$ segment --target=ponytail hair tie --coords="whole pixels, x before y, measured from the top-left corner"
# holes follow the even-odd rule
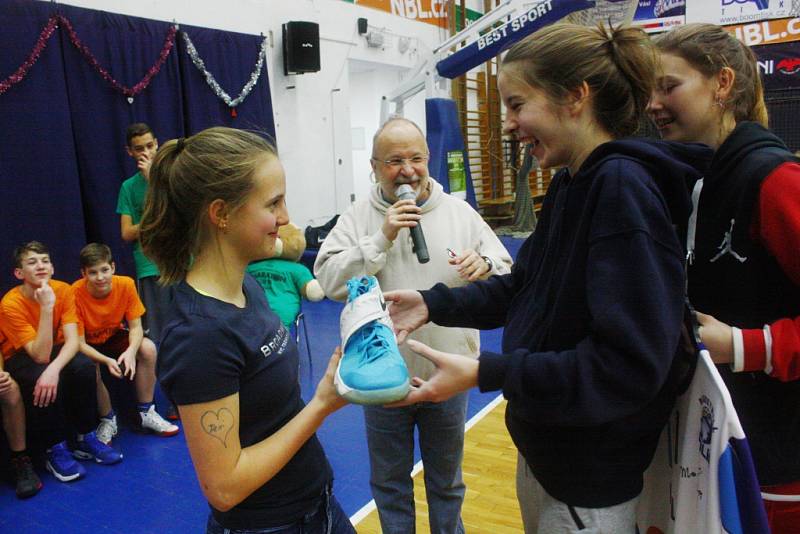
[[[185,145],[185,141],[184,137],[180,137],[177,141],[177,148],[176,146],[177,153],[179,153],[184,149]]]
[[[613,33],[611,33],[607,38],[605,44],[608,46],[612,56],[616,56],[618,53],[618,44]]]

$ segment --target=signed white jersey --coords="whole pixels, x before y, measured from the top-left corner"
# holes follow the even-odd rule
[[[645,474],[645,481],[637,513],[638,531],[649,534],[684,533],[769,533],[759,487],[746,438],[726,387],[705,348],[699,352],[696,370],[689,388],[678,398],[669,422],[663,431],[653,460]]]

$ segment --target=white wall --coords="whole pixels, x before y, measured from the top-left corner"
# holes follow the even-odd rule
[[[360,196],[364,190],[364,159],[354,162],[350,138],[352,112],[367,134],[367,150],[371,149],[371,137],[378,126],[380,91],[392,88],[404,71],[414,66],[420,55],[446,38],[446,32],[426,23],[407,20],[381,11],[362,7],[338,0],[229,0],[223,3],[212,0],[59,0],[64,4],[147,18],[245,33],[271,35],[273,44],[267,58],[278,146],[287,176],[287,200],[292,220],[300,226],[340,213],[347,207],[353,194]],[[284,77],[281,44],[281,25],[291,20],[313,21],[320,24],[321,72]],[[358,36],[356,19],[366,17],[371,28],[384,28],[389,38],[385,49],[368,48],[363,36]],[[369,76],[355,76],[355,86],[350,78],[349,61],[369,62],[374,68]],[[419,122],[424,115],[424,97],[418,97],[406,107],[405,115]],[[402,55],[396,48],[397,35],[411,37],[410,49]],[[359,98],[354,100],[350,91],[358,92]]]
[[[366,197],[373,182],[371,174],[370,158],[372,154],[372,139],[380,121],[380,107],[369,104],[375,101],[376,95],[383,95],[388,93],[409,74],[408,70],[391,66],[351,60],[349,77],[350,85],[351,128],[357,131],[353,133],[363,139],[363,150],[353,147],[352,151],[354,196],[357,199]],[[425,133],[425,96],[423,91],[405,103],[404,116],[416,122]]]

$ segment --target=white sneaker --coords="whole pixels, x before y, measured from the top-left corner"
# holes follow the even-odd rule
[[[147,412],[139,412],[141,419],[141,423],[142,429],[164,437],[176,435],[179,431],[179,427],[163,419],[159,413],[155,410],[155,406],[153,404]]]
[[[99,441],[106,445],[109,445],[113,438],[117,435],[118,431],[116,416],[112,416],[112,418],[100,418],[100,422],[96,431],[96,436]]]

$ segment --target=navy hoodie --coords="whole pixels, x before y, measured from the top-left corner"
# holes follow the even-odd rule
[[[544,201],[541,215],[534,234],[523,244],[511,273],[452,290],[442,284],[422,293],[433,323],[484,329],[504,326],[502,354],[482,351],[479,362],[479,386],[482,391],[501,390],[509,402],[505,419],[513,440],[546,491],[558,500],[580,507],[606,507],[630,500],[641,492],[642,479],[674,401],[680,373],[679,342],[685,290],[682,237],[691,208],[687,185],[699,178],[697,168],[706,167],[713,153],[706,147],[629,138],[600,145],[588,157],[574,177],[565,169],[556,174]]]

